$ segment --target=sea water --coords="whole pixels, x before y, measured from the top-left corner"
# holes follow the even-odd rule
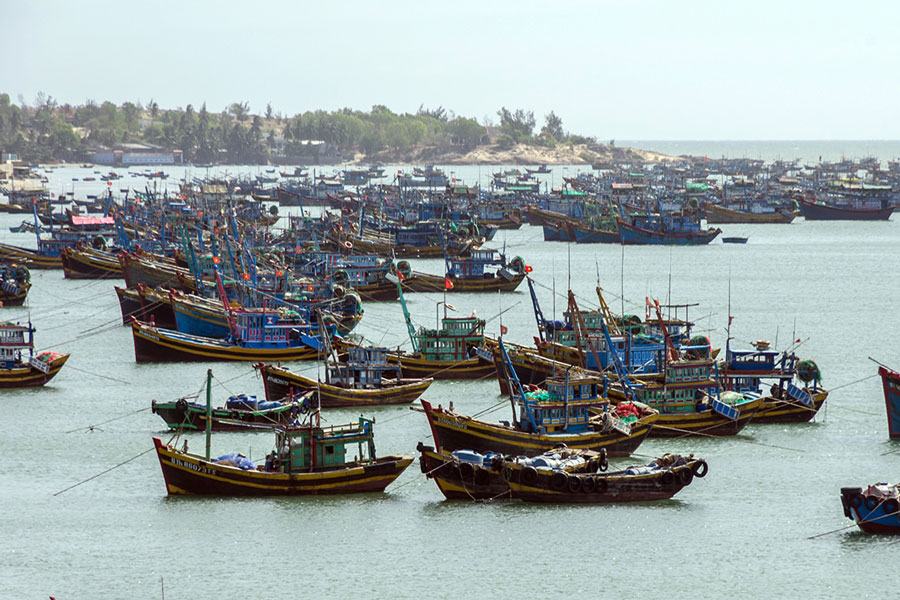
[[[285,598],[599,598],[844,597],[890,594],[897,581],[890,565],[892,539],[862,534],[842,515],[839,488],[897,479],[899,445],[888,441],[880,382],[870,357],[900,366],[895,296],[900,288],[900,227],[897,216],[886,222],[805,222],[802,218],[789,225],[723,225],[724,235],[749,236],[747,245],[713,244],[692,248],[630,247],[543,242],[540,227],[499,232],[492,245],[531,264],[543,315],[561,317],[570,287],[583,308],[596,307],[598,283],[613,311],[644,315],[645,298],[691,305],[690,319],[721,348],[730,314],[733,348],[748,348],[751,341],[767,338],[778,350],[797,343],[797,355],[817,361],[831,396],[812,424],[749,425],[736,438],[647,439],[632,458],[613,461],[614,466],[640,465],[665,452],[692,453],[709,461],[709,473],[666,502],[592,506],[447,501],[414,464],[383,494],[313,498],[244,499],[168,497],[150,437],[172,438],[149,404],[200,392],[208,367],[214,371],[213,402],[238,393],[263,394],[262,383],[247,363],[135,364],[130,330],[123,326],[112,280],[65,280],[61,271],[32,271],[34,284],[25,307],[0,309],[0,319],[35,323],[37,348],[71,353],[70,361],[46,388],[0,391],[0,598]],[[449,295],[455,315],[476,314],[488,320],[487,333],[497,336],[502,320],[511,341],[529,344],[537,329],[525,284],[516,293]],[[509,404],[493,381],[436,381],[423,397],[467,414],[487,411],[483,419],[509,420]],[[425,417],[402,406],[372,408],[378,454],[414,453],[417,442],[433,444]],[[391,346],[408,344],[399,303],[369,303],[357,331],[373,342]],[[239,451],[259,463],[272,446],[271,433],[215,433],[213,455]],[[110,169],[67,167],[51,172],[51,190],[98,194],[106,184],[79,180]],[[442,294],[407,294],[415,324],[434,325]],[[34,236],[8,233],[23,215],[0,215],[0,242],[34,246]],[[323,414],[327,424],[355,421],[357,410],[336,408]],[[174,193],[186,168],[165,168],[172,177],[155,185]],[[494,167],[446,167],[473,181],[480,170],[483,182]],[[412,260],[414,269],[440,274],[441,260]],[[314,376],[322,366],[305,361],[289,367]],[[114,189],[147,184],[141,177],[112,182]],[[203,434],[188,434],[190,449],[203,452]],[[228,167],[229,174],[261,172],[257,167]]]

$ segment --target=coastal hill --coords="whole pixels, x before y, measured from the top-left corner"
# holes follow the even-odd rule
[[[390,164],[424,164],[429,163],[445,165],[540,165],[613,164],[633,162],[664,162],[676,160],[675,157],[648,150],[593,144],[573,144],[559,145],[549,148],[532,143],[518,143],[510,147],[497,143],[492,144],[488,143],[469,150],[461,149],[445,149],[435,146],[421,146],[402,152],[388,150],[372,156],[361,154],[354,156],[353,161],[361,164],[375,162]]]
[[[165,109],[152,100],[145,105],[139,102],[112,103],[87,100],[83,105],[66,104],[40,92],[31,104],[20,96],[18,103],[12,102],[8,94],[0,93],[0,151],[30,162],[70,161],[81,162],[112,156],[116,150],[140,148],[146,152],[179,157],[175,163],[210,164],[333,164],[345,162],[411,164],[584,164],[661,161],[671,158],[655,152],[616,147],[613,141],[604,145],[595,138],[565,131],[561,119],[552,111],[544,117],[544,125],[539,128],[533,111],[501,109],[496,112],[497,122],[490,115],[481,122],[440,107],[428,110],[422,105],[416,113],[396,113],[379,104],[366,111],[345,108],[333,111],[313,110],[287,117],[268,104],[260,114],[252,114],[248,102],[235,102],[219,113],[208,111],[205,104]]]

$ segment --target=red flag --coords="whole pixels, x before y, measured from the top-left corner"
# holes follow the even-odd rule
[[[402,272],[398,271],[397,274],[399,281],[404,281],[405,277],[403,276]]]
[[[505,326],[501,324],[500,327],[501,336],[502,335],[504,335],[508,333],[508,328]]]
[[[445,278],[445,290],[450,290],[454,288],[454,285],[450,278]]]
[[[734,317],[733,316],[729,316],[728,321],[728,325],[730,326],[732,322]]]
[[[531,266],[527,265],[525,267],[525,272],[528,273],[532,272],[533,270],[533,268]]]

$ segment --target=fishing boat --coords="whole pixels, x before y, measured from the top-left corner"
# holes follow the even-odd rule
[[[547,381],[544,389],[532,388],[526,393],[511,368],[502,339],[499,342],[511,383],[510,401],[513,408],[513,422],[490,423],[457,413],[451,407],[433,406],[429,401],[421,400],[438,450],[447,451],[469,449],[481,452],[492,451],[508,454],[532,456],[548,451],[562,443],[571,448],[598,450],[605,449],[610,457],[627,456],[634,452],[649,432],[658,415],[656,411],[640,403],[626,404],[621,410],[611,406],[602,395],[603,380],[595,378],[579,379],[565,377]],[[626,410],[630,411],[626,418],[618,417]],[[591,409],[601,409],[599,414],[592,414]]]
[[[173,263],[163,261],[148,255],[129,252],[121,252],[119,258],[127,288],[132,288],[140,284],[153,288],[160,286],[195,292],[197,287],[191,270],[177,266]]]
[[[349,406],[353,407],[410,403],[423,394],[433,382],[432,378],[401,378],[398,366],[388,364],[386,357],[389,349],[374,347],[348,347],[346,360],[326,361],[325,381],[309,378],[280,366],[258,363],[255,367],[261,375],[264,383],[267,400],[271,401],[291,397],[294,393],[310,391],[316,395],[320,406],[325,408]],[[394,373],[395,377],[387,378],[386,373]],[[325,340],[326,349],[329,343]]]
[[[26,325],[3,321],[0,325],[0,388],[14,388],[42,386],[51,380],[62,368],[70,355],[47,351],[43,351],[35,354],[33,337],[35,330],[30,322]],[[27,351],[27,357],[23,355],[23,351]]]
[[[484,331],[485,320],[478,318],[474,313],[467,317],[447,317],[447,303],[443,302],[444,314],[439,327],[432,328],[420,327],[417,331],[412,323],[403,293],[398,284],[399,296],[412,350],[409,352],[398,350],[388,353],[387,361],[400,367],[403,374],[409,377],[441,379],[479,379],[490,375],[494,369],[492,361],[479,354],[477,350],[485,341]]]
[[[301,412],[307,413],[313,405],[312,392],[277,401],[258,401],[256,396],[243,394],[232,396],[227,399],[224,406],[211,408],[212,431],[237,431],[262,427],[283,426],[298,418]],[[207,412],[205,404],[194,401],[197,395],[180,398],[172,402],[151,401],[151,413],[159,415],[171,430],[205,430],[206,426]]]
[[[516,373],[518,379],[523,386],[534,385],[543,385],[546,380],[562,376],[567,372],[573,377],[602,377],[601,373],[580,368],[570,363],[542,356],[537,349],[511,343],[505,342],[506,352],[512,368]],[[508,377],[503,355],[500,351],[498,340],[491,338],[485,338],[484,349],[477,349],[478,354],[493,362],[494,367],[501,394],[508,395],[513,388]]]
[[[397,265],[397,272],[403,276],[405,291],[416,292],[481,292],[514,291],[532,268],[525,264],[523,259],[517,255],[507,263],[505,256],[492,249],[472,250],[469,258],[453,258],[445,257],[446,275],[439,276],[411,270],[408,261],[400,261]]]
[[[677,212],[665,211],[658,196],[656,202],[656,213],[652,212],[649,201],[644,212],[638,212],[628,215],[621,202],[619,204],[619,216],[617,220],[621,243],[627,245],[707,245],[721,233],[721,229],[715,228],[702,229],[699,211],[690,211],[683,209]]]
[[[716,367],[724,390],[757,395],[763,398],[762,406],[753,418],[753,423],[809,422],[823,405],[828,396],[828,391],[821,386],[821,374],[815,362],[809,359],[801,360],[791,352],[771,351],[769,341],[759,340],[753,343],[754,350],[734,350],[727,344],[725,359]]]
[[[55,253],[51,252],[45,252],[7,244],[0,243],[0,260],[22,264],[34,269],[62,269],[62,263],[59,253],[59,247]],[[47,239],[45,246],[49,246],[52,241]]]
[[[748,237],[732,236],[727,237],[722,238],[723,243],[734,244],[744,244],[748,242]]]
[[[688,345],[676,349],[662,316],[659,303],[652,301],[664,339],[664,359],[660,372],[640,375],[629,375],[617,353],[612,355],[617,381],[610,386],[609,395],[611,399],[621,398],[627,401],[634,397],[660,413],[650,434],[655,437],[679,437],[695,435],[710,436],[724,436],[735,435],[747,425],[763,404],[763,397],[751,392],[721,391],[719,382],[715,377],[716,365],[711,355],[709,342],[704,337],[702,342],[694,337]],[[604,335],[610,348],[613,344],[604,323]]]
[[[308,323],[295,320],[277,311],[262,309],[232,309],[231,335],[224,339],[192,335],[158,327],[151,323],[144,323],[132,318],[131,322],[136,362],[168,362],[221,360],[258,361],[272,362],[316,359],[321,351],[321,341]]]
[[[580,244],[589,243],[606,243],[617,244],[621,243],[621,239],[616,221],[606,226],[597,223],[591,222],[584,224],[578,224],[570,222],[565,224],[569,231],[568,239]]]
[[[531,502],[554,503],[612,503],[665,500],[672,497],[694,481],[694,477],[704,477],[708,471],[708,465],[705,460],[689,455],[667,454],[645,465],[631,466],[625,469],[608,473],[566,472],[560,469],[535,468],[518,461],[507,461],[504,465],[512,498]]]
[[[659,217],[654,215],[648,216],[633,216],[627,221],[621,219],[617,221],[622,245],[701,245],[708,244],[721,233],[721,229],[702,229],[693,220],[685,220],[668,216]]]
[[[80,244],[73,247],[63,248],[60,255],[65,278],[72,279],[100,279],[123,278],[123,269],[118,254],[101,249]]]
[[[900,533],[900,485],[890,485],[886,483],[877,483],[866,487],[865,492],[859,487],[849,487],[841,488],[841,500],[845,516],[854,521],[861,530],[867,533],[896,535]]]
[[[888,423],[889,435],[891,439],[900,439],[900,373],[882,365],[879,365],[878,372],[882,379]]]
[[[376,457],[373,430],[375,421],[361,417],[355,424],[325,426],[321,424],[319,413],[316,409],[301,423],[276,428],[274,450],[267,455],[264,465],[259,466],[236,452],[213,459],[210,450],[211,428],[207,428],[206,451],[204,455],[188,453],[186,442],[182,449],[152,437],[168,495],[270,496],[289,495],[314,495],[381,492],[402,474],[413,460],[408,454]]]
[[[168,290],[164,288],[156,289],[143,284],[139,284],[134,287],[124,288],[114,286],[119,302],[123,320],[123,325],[130,325],[133,318],[145,322],[152,323],[161,328],[174,330],[178,329],[171,303],[171,297]]]
[[[775,205],[765,201],[731,201],[723,204],[708,202],[703,204],[703,208],[706,214],[706,220],[708,224],[738,224],[753,223],[786,224],[791,223],[797,215],[797,211]]]
[[[810,192],[804,197],[798,199],[800,210],[806,220],[888,220],[893,212],[896,205],[896,198],[891,185],[844,184],[818,197]]]
[[[24,266],[13,263],[9,264],[0,265],[0,307],[7,306],[21,306],[24,302],[31,287],[31,279],[29,270]]]
[[[224,308],[222,302],[193,294],[188,294],[169,290],[169,299],[176,322],[175,329],[183,333],[218,338],[225,338],[230,331],[229,320],[229,311]],[[346,335],[359,323],[363,314],[358,295],[350,291],[330,301],[312,302],[306,301],[294,303],[271,298],[263,297],[261,302],[271,310],[294,319],[308,320],[315,315],[315,311],[323,311],[326,323],[333,326],[339,335]]]
[[[351,288],[358,293],[362,300],[373,301],[394,301],[397,297],[397,289],[393,282],[385,277],[391,272],[396,272],[396,267],[391,259],[381,258],[374,255],[345,255],[336,253],[316,252],[303,252],[293,257],[295,275],[330,279],[334,284]]]
[[[512,472],[511,462],[536,469],[557,469],[566,473],[584,472],[592,474],[608,468],[606,453],[560,447],[534,457],[506,457],[496,452],[481,453],[469,450],[459,450],[451,452],[440,452],[419,442],[418,446],[420,470],[429,479],[433,479],[441,492],[447,499],[472,500],[491,500],[510,497],[509,478]]]

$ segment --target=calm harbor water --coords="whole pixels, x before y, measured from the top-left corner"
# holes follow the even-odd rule
[[[323,498],[277,499],[167,498],[150,437],[171,437],[149,409],[151,399],[168,400],[199,391],[209,365],[215,374],[214,402],[234,393],[262,394],[262,384],[248,364],[135,364],[130,331],[122,326],[112,281],[66,281],[60,271],[34,271],[27,307],[0,309],[2,319],[34,321],[37,347],[73,353],[64,370],[44,389],[0,392],[0,532],[0,598],[160,598],[164,582],[165,598],[332,598],[363,594],[375,598],[526,598],[617,597],[667,598],[876,596],[888,593],[897,581],[885,559],[891,539],[868,536],[851,528],[814,539],[808,537],[846,527],[838,494],[841,486],[896,480],[898,445],[888,442],[880,384],[868,355],[897,367],[895,297],[900,285],[900,216],[883,223],[794,222],[790,225],[723,225],[726,235],[750,236],[748,244],[673,249],[544,243],[539,227],[499,233],[493,244],[533,265],[544,315],[562,312],[569,284],[585,307],[594,307],[598,278],[613,309],[642,314],[645,296],[694,304],[690,316],[715,344],[724,346],[730,288],[734,345],[767,338],[781,348],[800,338],[799,355],[817,360],[831,394],[815,422],[801,425],[749,425],[739,437],[727,439],[646,440],[630,465],[666,452],[695,453],[709,460],[710,473],[667,502],[604,506],[542,506],[513,502],[448,502],[414,464],[385,494]],[[511,294],[448,295],[458,314],[476,313],[489,320],[488,332],[498,334],[500,309],[511,340],[528,344],[536,331],[526,286]],[[378,453],[413,453],[417,442],[432,443],[425,417],[404,407],[373,408]],[[435,382],[424,397],[470,413],[498,407],[484,418],[509,419],[509,409],[494,381]],[[406,340],[399,303],[368,303],[358,331],[376,343],[398,345]],[[270,433],[230,433],[213,436],[214,454],[238,450],[257,460],[272,448]],[[79,197],[105,189],[105,184],[77,182],[93,170],[69,167],[51,173],[51,190],[74,189]],[[408,294],[415,323],[433,324],[440,295]],[[33,246],[33,235],[8,233],[23,217],[0,214],[0,241]],[[466,181],[489,177],[493,167],[453,167]],[[331,410],[324,415],[331,424],[354,420],[355,410]],[[441,261],[413,260],[414,269],[441,273]],[[188,435],[193,450],[203,449],[203,435]],[[120,464],[118,468],[60,494],[54,494]],[[315,373],[315,363],[295,363],[292,368]],[[185,170],[172,167],[169,190]],[[229,167],[229,173],[260,171],[255,167]]]

